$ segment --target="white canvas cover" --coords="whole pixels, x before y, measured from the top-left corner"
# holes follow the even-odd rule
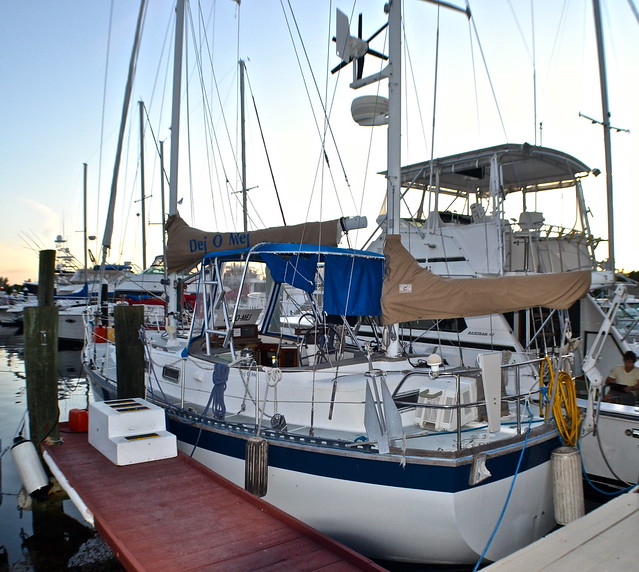
[[[558,309],[566,309],[588,292],[591,280],[591,271],[585,271],[553,274],[460,279],[447,278],[436,275],[421,267],[401,243],[400,235],[387,235],[385,244],[386,270],[382,292],[382,314],[385,325],[423,319],[441,319],[509,312],[537,306]]]

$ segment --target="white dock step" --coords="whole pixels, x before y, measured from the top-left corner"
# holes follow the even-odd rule
[[[126,465],[175,457],[177,453],[176,439],[174,435],[166,431],[164,410],[140,398],[131,398],[89,403],[89,425],[88,442],[116,465]]]

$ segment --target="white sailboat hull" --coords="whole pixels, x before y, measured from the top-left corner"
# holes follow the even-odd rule
[[[371,558],[415,563],[470,564],[476,562],[488,542],[497,523],[512,482],[511,478],[455,493],[397,487],[331,478],[270,466],[268,474],[268,494],[263,498],[277,507]],[[550,462],[546,462],[518,475],[514,491],[498,531],[485,557],[495,561],[539,538],[554,526]],[[192,445],[180,441],[180,450],[240,486],[244,485],[244,461],[199,447],[194,450]]]

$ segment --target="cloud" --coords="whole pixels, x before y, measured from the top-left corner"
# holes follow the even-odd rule
[[[9,277],[11,282],[19,283],[27,278],[37,279],[38,267],[38,252],[39,248],[53,249],[55,236],[61,232],[60,217],[51,207],[39,201],[23,197],[15,197],[18,201],[18,208],[12,208],[10,214],[3,215],[3,223],[0,227],[0,275]]]
[[[35,211],[35,213],[23,213],[23,218],[27,219],[27,226],[33,230],[37,236],[44,240],[51,240],[61,231],[59,215],[51,208],[45,204],[35,200],[27,198],[20,198],[20,201],[26,205],[28,210]],[[33,214],[38,216],[31,216]]]

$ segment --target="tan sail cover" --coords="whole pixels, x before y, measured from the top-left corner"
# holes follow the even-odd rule
[[[168,234],[167,251],[167,267],[169,272],[177,272],[191,268],[197,264],[206,253],[246,248],[264,242],[319,244],[329,246],[337,246],[339,235],[338,229],[341,230],[340,219],[321,222],[306,223],[293,226],[277,227],[246,232],[206,232],[191,227],[178,215],[171,215],[167,220],[165,227]]]
[[[385,244],[386,269],[382,293],[382,311],[384,324],[390,324],[425,319],[440,319],[508,312],[538,306],[565,310],[588,292],[591,280],[591,272],[587,271],[539,275],[511,276],[493,278],[459,279],[440,277],[421,267],[401,243],[400,235],[388,235]]]

